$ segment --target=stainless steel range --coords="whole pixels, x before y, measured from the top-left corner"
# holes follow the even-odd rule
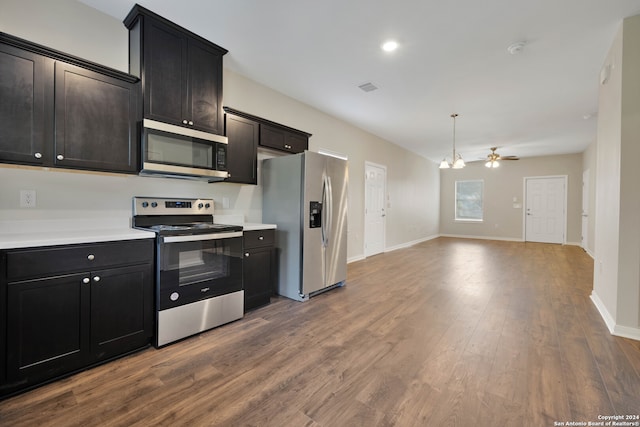
[[[242,288],[242,226],[213,224],[213,210],[214,203],[212,199],[186,199],[133,197],[133,228],[156,232],[156,323],[155,346],[159,347],[243,317],[244,292]]]

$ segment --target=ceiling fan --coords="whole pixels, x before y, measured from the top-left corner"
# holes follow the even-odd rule
[[[500,154],[496,153],[497,147],[490,147],[491,153],[487,156],[487,160],[485,166],[489,168],[494,168],[499,167],[499,160],[519,160],[519,157],[515,156],[501,156]]]

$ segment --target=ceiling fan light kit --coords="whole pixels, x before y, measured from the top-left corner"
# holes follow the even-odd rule
[[[464,168],[466,165],[460,153],[456,153],[455,144],[455,122],[458,115],[457,113],[452,113],[451,116],[453,120],[453,151],[452,162],[450,163],[447,162],[446,157],[442,160],[439,166],[440,169],[449,169],[447,168],[459,169]]]
[[[491,153],[487,156],[487,160],[485,164],[486,168],[496,168],[500,166],[499,160],[519,160],[518,156],[507,156],[503,157],[496,153],[497,147],[490,147]]]

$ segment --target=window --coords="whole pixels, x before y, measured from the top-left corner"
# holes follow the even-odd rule
[[[456,181],[455,186],[455,221],[483,221],[483,180],[468,180],[466,181]]]

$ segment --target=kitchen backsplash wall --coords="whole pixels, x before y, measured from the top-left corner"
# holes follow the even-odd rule
[[[28,169],[10,166],[0,167],[0,220],[84,218],[94,218],[131,217],[132,196],[183,197],[205,197],[214,199],[216,213],[235,214],[241,213],[247,222],[261,222],[261,193],[258,187],[223,183],[208,184],[204,182],[113,174],[107,174],[69,171]],[[36,190],[36,208],[20,208],[20,190]]]

